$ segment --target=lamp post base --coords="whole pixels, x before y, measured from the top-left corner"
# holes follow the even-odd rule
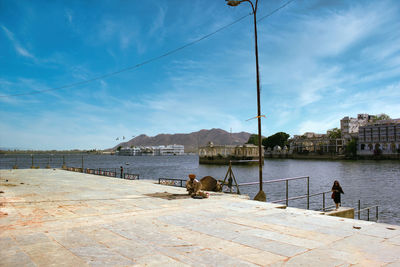
[[[266,202],[266,193],[265,195],[264,190],[263,192],[262,190],[258,192],[254,199],[254,200],[259,201]]]

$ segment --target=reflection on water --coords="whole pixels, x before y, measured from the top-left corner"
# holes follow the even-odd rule
[[[363,207],[379,205],[379,221],[394,224],[400,224],[400,201],[398,197],[400,190],[400,161],[332,161],[277,159],[266,159],[263,171],[264,180],[303,176],[310,176],[310,194],[330,190],[335,179],[339,181],[345,193],[342,197],[343,206],[356,207],[359,199]],[[83,158],[84,168],[119,168],[123,166],[126,172],[139,173],[141,179],[157,179],[161,177],[170,178],[185,178],[190,173],[194,173],[201,177],[210,175],[218,179],[224,179],[228,166],[210,165],[199,165],[197,156],[193,155],[179,156],[123,156],[101,155],[81,155],[73,154],[64,156],[67,166],[81,167]],[[0,169],[10,169],[17,162],[19,168],[29,168],[31,164],[31,155],[0,155]],[[258,181],[258,166],[240,166],[234,165],[233,171],[239,183]],[[60,168],[63,161],[62,155],[34,155],[34,165],[43,168],[48,164],[55,168]],[[276,184],[264,184],[264,190],[267,195],[267,200],[271,201],[285,198],[285,182]],[[289,181],[289,197],[297,196],[306,194],[306,180]],[[241,187],[241,193],[248,194],[253,198],[258,191],[258,185]],[[315,209],[322,209],[322,195],[311,198],[310,208]],[[290,201],[289,206],[306,208],[306,199]],[[327,205],[334,205],[328,193],[327,198]],[[371,210],[371,218],[375,217],[374,210]]]

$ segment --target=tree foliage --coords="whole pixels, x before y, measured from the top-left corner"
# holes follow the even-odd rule
[[[374,115],[372,118],[372,120],[373,122],[381,120],[387,120],[391,119],[389,115],[382,113],[383,114]]]
[[[355,157],[357,153],[357,144],[356,139],[353,138],[350,142],[348,142],[345,148],[345,151],[346,155],[353,157]]]
[[[333,129],[329,131],[328,135],[330,139],[337,139],[341,138],[342,135],[341,130],[342,129],[334,128]]]
[[[251,144],[258,145],[258,134],[251,134],[247,142],[247,144]]]
[[[279,133],[275,133],[275,134],[263,139],[262,141],[262,145],[267,148],[269,147],[272,148],[276,146],[277,145],[281,147],[282,148],[288,144],[288,139],[290,136],[290,135],[284,132],[277,132]]]

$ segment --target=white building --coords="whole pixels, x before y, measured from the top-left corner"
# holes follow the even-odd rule
[[[141,153],[141,152],[140,148],[136,147],[124,147],[126,148],[121,148],[119,152],[117,150],[118,155],[125,156],[129,156],[140,155]]]
[[[164,145],[158,146],[153,146],[153,154],[156,155],[183,155],[184,153],[184,145],[180,145],[174,144],[175,145],[171,145],[163,146]]]
[[[357,153],[360,155],[394,155],[400,153],[400,119],[393,119],[389,120],[383,120],[374,122],[367,125],[359,127],[358,144],[358,149]]]
[[[117,154],[123,156],[147,155],[183,155],[184,153],[184,146],[175,144],[174,145],[170,145],[164,146],[165,145],[157,146],[149,146],[133,147],[129,147],[121,148],[120,151],[117,151]]]
[[[342,119],[341,118],[340,125],[341,132],[342,134],[342,138],[346,140],[349,140],[358,136],[359,128],[360,126],[364,126],[368,124],[368,122],[374,117],[368,114],[359,114],[358,113],[357,118],[351,118],[347,116]]]

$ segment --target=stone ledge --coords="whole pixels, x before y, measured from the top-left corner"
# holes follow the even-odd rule
[[[338,210],[334,210],[327,212],[323,213],[326,215],[331,216],[354,219],[354,208],[344,207],[339,207],[339,209]]]

